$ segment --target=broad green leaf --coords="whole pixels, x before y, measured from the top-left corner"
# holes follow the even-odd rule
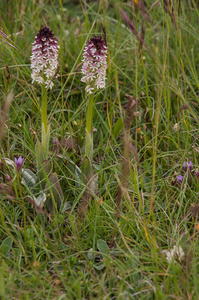
[[[67,168],[72,172],[74,176],[77,180],[76,182],[75,180],[76,185],[78,185],[79,187],[80,183],[81,181],[82,183],[82,173],[80,169],[75,163],[70,160],[69,160],[67,164]]]
[[[83,176],[82,181],[86,183],[86,185],[93,176],[93,170],[91,162],[89,158],[87,157],[85,157],[82,164],[82,174],[84,177]]]
[[[12,160],[8,158],[3,158],[3,159],[6,163],[7,164],[13,167],[14,169],[15,167],[15,162]]]
[[[94,269],[96,269],[100,271],[101,270],[105,267],[102,261],[101,263],[92,265],[96,268]]]
[[[12,247],[13,242],[11,238],[9,237],[7,237],[2,243],[0,249],[0,250],[3,254],[8,255],[8,254]]]
[[[95,255],[93,251],[93,248],[90,248],[87,253],[87,257],[89,261],[93,261],[95,257]]]
[[[50,213],[54,211],[54,205],[57,205],[57,209],[59,210],[63,201],[64,198],[62,189],[58,178],[56,173],[51,174],[49,178],[50,188],[46,182],[46,185],[45,190],[47,194],[47,198],[46,203],[47,208]]]
[[[37,177],[31,170],[27,169],[25,169],[23,173],[22,184],[26,185],[28,188],[32,188],[35,187],[36,182],[37,178]]]
[[[69,201],[66,201],[63,206],[62,211],[62,212],[71,210],[71,205]]]
[[[36,159],[37,165],[38,170],[40,168],[40,164],[45,160],[44,155],[43,149],[41,144],[39,140],[37,140],[35,147],[36,158],[38,159]]]
[[[46,200],[46,194],[42,192],[41,192],[37,198],[35,197],[34,196],[34,200],[37,206],[43,207],[43,204]]]
[[[114,128],[113,129],[113,133],[112,131],[113,137],[115,137],[116,138],[120,131],[122,127],[123,123],[123,121],[121,117],[120,120],[119,118],[115,124]]]
[[[104,240],[100,239],[97,241],[97,247],[99,251],[103,254],[108,255],[110,252],[110,250],[108,246]]]

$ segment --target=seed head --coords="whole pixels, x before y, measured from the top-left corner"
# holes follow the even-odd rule
[[[57,45],[57,41],[52,32],[49,28],[45,27],[41,29],[40,29],[38,33],[35,38],[32,49],[31,63],[32,75],[31,73],[32,80],[33,78],[32,83],[35,81],[40,84],[45,85],[46,88],[52,88],[54,84],[53,84],[52,80],[55,76],[56,75],[59,63],[58,62],[58,50],[59,46]]]
[[[85,90],[91,94],[95,92],[95,90],[104,88],[105,86],[107,63],[106,59],[107,57],[106,52],[107,54],[107,48],[104,41],[101,36],[93,36],[87,44],[84,49],[83,59],[82,74],[84,75],[81,80],[83,82],[87,84],[86,88]]]

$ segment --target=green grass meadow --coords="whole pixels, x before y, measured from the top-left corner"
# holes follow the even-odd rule
[[[129,300],[133,299],[152,300],[199,300],[199,170],[199,2],[195,0],[153,0],[134,1],[112,0],[73,0],[9,0],[0,2],[0,300],[54,299],[59,300],[83,299]],[[56,38],[59,46],[59,66],[58,77],[53,80],[54,86],[47,93],[47,111],[50,134],[48,160],[38,162],[36,142],[41,140],[41,87],[31,79],[31,63],[32,45],[39,29],[48,26]],[[84,46],[94,36],[101,36],[106,41],[108,52],[107,56],[106,87],[94,93],[92,130],[93,146],[93,157],[90,163],[92,174],[89,184],[84,179],[86,117],[89,97],[85,90],[86,84],[81,81],[81,72]],[[20,173],[16,171],[15,161],[20,155],[24,159]],[[46,197],[42,207],[36,206],[33,199],[42,195]],[[53,211],[48,211],[47,199],[52,199]],[[53,145],[53,139],[57,139],[57,146]],[[55,203],[61,198],[59,208]],[[184,179],[179,182],[179,174]]]

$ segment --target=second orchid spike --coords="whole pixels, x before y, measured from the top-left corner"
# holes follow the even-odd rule
[[[94,93],[96,89],[101,89],[105,87],[106,72],[107,66],[107,48],[104,41],[101,36],[95,36],[89,40],[84,49],[83,59],[82,74],[84,75],[81,80],[83,82],[87,84],[86,89],[86,91],[90,94]]]

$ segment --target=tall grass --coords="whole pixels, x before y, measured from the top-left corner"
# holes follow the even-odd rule
[[[199,11],[197,1],[144,1],[135,7],[133,1],[26,1],[15,0],[0,3],[1,24],[0,81],[1,100],[0,131],[1,142],[0,223],[0,299],[7,299],[193,299],[198,299],[199,288],[198,267],[199,252],[198,239],[198,151],[198,107],[199,103],[198,88],[199,41],[198,36],[198,21]],[[49,214],[44,206],[42,214],[30,202],[31,196],[26,186],[21,183],[10,161],[22,154],[24,161],[23,168],[36,173],[35,137],[41,140],[40,118],[41,100],[40,87],[31,81],[30,58],[34,37],[42,26],[47,26],[54,32],[60,46],[59,58],[60,66],[59,76],[48,96],[48,121],[51,126],[49,160],[58,177],[64,196],[64,201],[58,213]],[[89,191],[81,175],[84,153],[87,99],[84,85],[81,81],[82,54],[86,42],[95,35],[103,35],[103,25],[105,29],[108,51],[108,64],[106,88],[95,95],[93,109],[93,157],[92,166],[95,176],[95,189]],[[170,263],[165,253],[175,246],[182,247],[184,254],[182,259],[176,254]],[[86,193],[90,200],[82,218],[78,212]],[[184,161],[193,163],[193,171],[185,172],[182,165]],[[51,146],[54,137],[59,141],[56,151]],[[181,185],[177,181],[178,174],[185,176]],[[15,96],[10,104],[9,99],[12,90]],[[52,193],[52,185],[47,196]]]

